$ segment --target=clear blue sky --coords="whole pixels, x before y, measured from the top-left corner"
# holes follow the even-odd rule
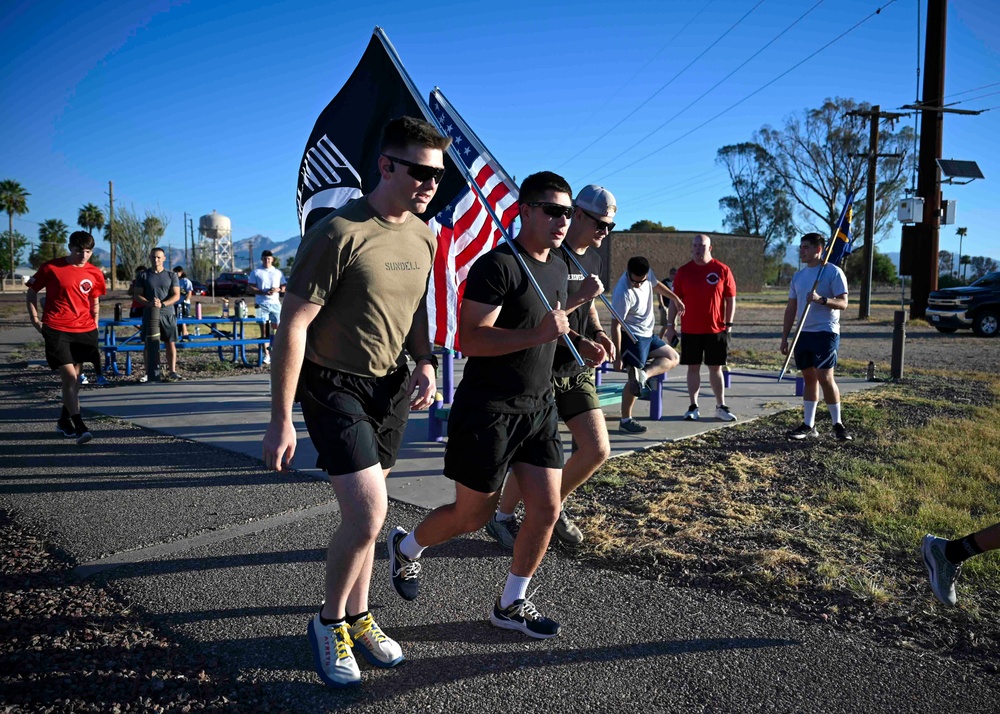
[[[296,234],[295,186],[298,163],[314,121],[356,65],[376,24],[384,28],[423,94],[438,85],[506,168],[519,179],[539,169],[557,170],[575,187],[594,182],[608,186],[618,198],[621,225],[646,217],[685,229],[721,230],[718,200],[730,187],[714,161],[718,147],[749,139],[754,130],[839,95],[894,109],[917,98],[918,0],[898,0],[826,50],[712,123],[677,139],[768,82],[867,16],[887,0],[827,0],[734,76],[630,152],[623,152],[702,94],[810,8],[816,0],[766,0],[712,49],[658,94],[651,96],[757,4],[759,0],[649,0],[477,3],[444,1],[370,2],[14,2],[0,17],[1,177],[18,180],[30,193],[29,212],[14,228],[37,240],[37,223],[54,217],[74,226],[78,210],[86,201],[106,205],[108,181],[113,179],[116,203],[160,209],[171,219],[165,242],[181,247],[183,212],[199,216],[215,209],[232,219],[235,240],[260,233],[280,242]],[[978,161],[988,180],[945,189],[945,197],[958,199],[958,225],[969,227],[963,253],[1000,257],[997,245],[1000,115],[1000,108],[975,117],[946,117],[943,156]],[[952,0],[948,16],[946,96],[1000,81],[1000,5],[994,0]],[[955,225],[942,228],[941,249],[958,250]],[[1000,93],[960,105],[978,110],[1000,105]],[[581,151],[643,103],[647,103],[591,148]],[[899,224],[880,249],[898,250]],[[999,84],[949,101],[1000,92]],[[639,158],[671,142],[677,142],[644,161]]]

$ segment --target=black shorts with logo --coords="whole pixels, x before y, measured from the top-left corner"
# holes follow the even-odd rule
[[[544,468],[561,469],[563,465],[563,449],[558,430],[558,420],[555,404],[550,404],[538,411],[524,414],[512,414],[489,411],[480,407],[464,408],[460,400],[453,406],[448,418],[448,441],[445,454],[444,471],[445,476],[473,490],[484,493],[493,493],[500,490],[509,467],[514,463],[525,463]]]
[[[304,420],[318,456],[316,465],[332,476],[357,472],[376,465],[388,470],[394,465],[401,445],[409,411],[407,388],[410,374],[408,367],[403,366],[383,377],[363,377],[325,368],[307,360],[303,364],[299,393]]]
[[[45,344],[46,361],[51,369],[56,370],[63,365],[91,363],[100,371],[101,363],[100,351],[98,345],[98,330],[83,332],[67,332],[58,330],[43,324],[42,332]]]

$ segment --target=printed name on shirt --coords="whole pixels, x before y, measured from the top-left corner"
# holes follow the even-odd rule
[[[407,261],[403,262],[386,262],[385,267],[387,271],[409,271],[420,270],[419,264],[415,261]]]

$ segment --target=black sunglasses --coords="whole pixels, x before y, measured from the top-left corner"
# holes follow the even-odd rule
[[[597,216],[584,209],[580,208],[581,211],[597,224],[598,229],[606,229],[609,234],[615,227],[615,222],[604,222]]]
[[[571,218],[575,209],[571,206],[547,202],[529,202],[524,204],[530,207],[540,207],[547,216],[554,218],[563,217],[567,219]]]
[[[412,162],[388,155],[384,154],[382,155],[391,162],[395,162],[407,167],[407,172],[409,176],[422,183],[432,179],[439,185],[445,173],[445,168],[440,168],[416,163]],[[394,170],[394,167],[390,166],[390,171]]]

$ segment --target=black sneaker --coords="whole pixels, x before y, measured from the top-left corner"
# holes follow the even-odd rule
[[[809,438],[818,438],[819,434],[815,428],[802,423],[794,429],[786,432],[786,438],[794,440],[803,440]]]
[[[399,596],[406,600],[412,601],[417,598],[419,586],[419,575],[421,568],[419,561],[411,561],[404,557],[398,550],[398,545],[407,534],[402,528],[396,527],[389,535],[387,542],[387,547],[389,562],[389,572],[392,587]]]
[[[533,638],[544,639],[556,636],[561,632],[560,624],[549,618],[543,617],[529,600],[525,599],[516,600],[507,608],[502,609],[498,598],[489,619],[493,625],[504,629],[517,630]]]
[[[834,434],[836,439],[840,441],[849,441],[853,440],[853,438],[842,423],[838,423],[834,425]]]
[[[59,432],[65,437],[70,438],[76,438],[76,430],[69,417],[60,417],[57,422],[56,429]]]
[[[80,417],[73,418],[73,421],[75,430],[74,433],[77,445],[82,445],[87,443],[93,439],[93,436]]]

